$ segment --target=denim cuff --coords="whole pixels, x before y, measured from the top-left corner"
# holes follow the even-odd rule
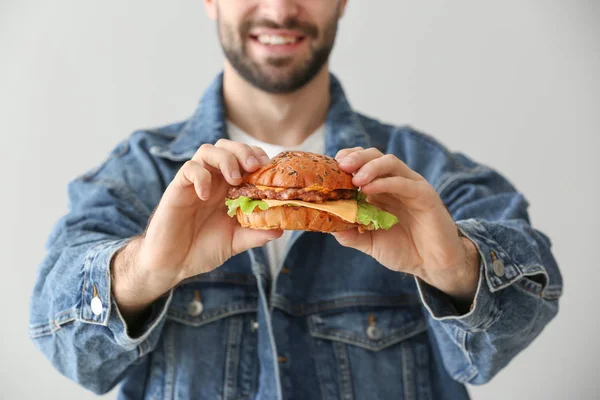
[[[157,339],[166,318],[166,313],[172,298],[172,290],[158,299],[152,304],[149,316],[143,321],[136,337],[131,336],[127,325],[112,294],[111,281],[111,261],[117,251],[127,244],[131,238],[102,243],[94,247],[87,255],[84,267],[85,274],[81,300],[81,314],[80,319],[85,322],[105,326],[110,330],[116,342],[126,348],[134,348],[139,346],[140,356],[146,353],[152,347],[150,338]]]
[[[488,329],[497,321],[501,313],[497,291],[506,287],[520,278],[524,275],[500,245],[492,240],[487,236],[484,228],[474,220],[457,221],[457,226],[462,235],[468,238],[475,244],[481,258],[478,286],[470,312],[461,315],[456,309],[452,300],[449,296],[415,277],[421,300],[434,320],[445,321],[467,331],[476,331]]]

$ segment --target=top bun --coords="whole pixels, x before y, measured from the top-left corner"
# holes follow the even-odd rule
[[[308,152],[294,151],[287,151],[279,154],[273,158],[270,164],[262,167],[248,176],[247,182],[254,185],[289,188],[305,188],[313,186],[315,189],[320,187],[331,190],[344,189],[358,189],[352,183],[352,175],[340,170],[337,162],[334,158],[327,156]]]

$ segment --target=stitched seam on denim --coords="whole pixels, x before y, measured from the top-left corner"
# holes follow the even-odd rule
[[[544,286],[536,282],[533,282],[529,280],[522,279],[515,282],[514,285],[518,290],[527,295],[537,299],[547,299],[547,290],[542,288]],[[526,276],[531,276],[529,275],[523,275]],[[547,274],[545,274],[547,278]]]
[[[329,380],[324,376],[324,372],[330,372],[332,363],[322,362],[317,355],[312,357],[315,367],[315,371],[319,385],[320,392],[322,400],[329,400],[334,399],[338,397],[331,393],[330,389],[332,384],[333,379]],[[310,340],[312,354],[319,354],[323,351],[319,348],[326,342],[315,338],[316,340]],[[310,321],[307,322],[310,324]]]
[[[123,198],[133,205],[136,210],[142,213],[145,217],[149,218],[151,214],[151,210],[148,209],[144,204],[140,202],[132,191],[124,184],[118,181],[110,180],[102,178],[90,180],[90,183],[95,184],[116,190]]]
[[[171,329],[167,331],[167,337],[165,338],[164,355],[165,359],[164,390],[164,400],[174,400],[175,370],[176,366],[175,353],[175,329]]]
[[[494,300],[490,305],[491,311],[491,315],[490,315],[483,319],[475,326],[467,328],[462,328],[465,332],[469,332],[473,333],[480,332],[490,329],[500,318],[503,313],[500,307],[499,307]]]
[[[271,349],[276,383],[277,396],[277,400],[283,400],[280,378],[280,373],[278,361],[276,356],[277,352],[275,345],[275,340],[273,336],[273,330],[271,321],[268,312],[265,316],[266,329],[269,334],[269,341],[271,345]],[[260,300],[265,311],[269,309],[267,300],[264,295],[264,289],[261,280],[258,280],[258,285],[261,296]]]
[[[466,347],[467,332],[459,329],[457,329],[456,334],[455,341],[463,353],[467,362],[467,366],[461,371],[457,373],[454,379],[460,382],[466,382],[473,378],[478,372]]]
[[[257,382],[258,378],[257,373],[257,369],[258,363],[256,362],[258,355],[258,331],[251,332],[253,333],[248,332],[249,327],[244,325],[247,318],[241,317],[243,318],[242,327],[242,337],[240,345],[240,367],[245,366],[241,373],[239,388],[240,390],[239,397],[242,399],[246,399],[250,398],[252,393],[256,392],[257,388]],[[254,316],[250,321],[255,322]],[[251,367],[247,367],[249,363]]]
[[[515,282],[514,286],[523,291],[531,295],[538,297],[541,293],[543,289],[543,285],[537,282],[535,282],[529,279],[520,279]]]
[[[179,162],[186,161],[191,159],[195,153],[195,151],[186,151],[183,153],[175,153],[168,149],[161,149],[159,148],[155,149],[151,148],[149,151],[155,156],[164,159],[175,162]]]
[[[372,343],[367,339],[357,337],[357,334],[343,331],[316,327],[313,321],[309,319],[309,329],[311,336],[316,338],[327,339],[334,341],[340,341],[349,344],[365,348],[375,352],[413,337],[427,330],[427,326],[425,320],[420,320],[401,329],[398,329],[389,334],[384,338],[380,339],[376,344]]]
[[[105,261],[107,266],[104,272],[104,275],[107,283],[106,286],[106,292],[103,297],[106,301],[105,308],[104,306],[105,316],[103,319],[103,325],[108,326],[109,319],[111,314],[113,305],[112,296],[112,288],[111,265],[111,260],[120,247],[115,244],[117,243],[110,243],[110,246],[108,243],[105,249],[108,249],[112,246],[111,252],[107,256]]]
[[[338,361],[338,381],[340,396],[343,400],[353,400],[352,382],[350,372],[349,359],[346,346],[342,343],[338,342],[334,342],[333,347],[335,356]]]
[[[160,128],[148,128],[150,129],[145,129],[138,132],[142,134],[147,134],[160,137],[162,139],[170,139],[172,140],[176,138],[181,132],[183,128],[179,130],[175,133],[167,133],[160,130]],[[185,121],[181,121],[178,123],[184,124],[187,122]],[[134,134],[137,133],[135,131]]]
[[[112,284],[110,266],[110,261],[118,250],[131,239],[121,239],[119,240],[108,240],[102,242],[90,250],[84,264],[85,268],[84,281],[84,289],[82,295],[81,320],[93,324],[108,326],[109,320],[112,310]],[[105,261],[108,263],[105,273],[105,277],[107,284],[106,293],[100,295],[104,300],[103,312],[105,312],[104,316],[101,320],[99,315],[99,320],[97,321],[92,318],[84,318],[83,315],[86,304],[85,300],[87,290],[90,290],[89,285],[93,265],[99,255],[99,254],[111,248],[111,252],[107,256]]]
[[[167,318],[171,320],[179,322],[183,324],[198,327],[225,318],[235,315],[253,312],[256,312],[257,308],[253,307],[251,308],[240,308],[236,310],[231,310],[226,312],[222,312],[216,313],[209,318],[195,319],[189,317],[181,316],[185,314],[177,312],[176,315],[174,310],[169,310],[167,314]]]
[[[420,305],[420,300],[416,295],[413,301],[412,297],[410,300],[405,297],[396,297],[392,298],[383,296],[354,296],[342,297],[332,300],[328,300],[306,305],[292,305],[291,302],[284,297],[276,294],[272,299],[272,303],[276,309],[278,308],[293,316],[304,316],[315,313],[353,306],[411,306]]]
[[[92,318],[84,317],[85,308],[89,306],[89,304],[86,300],[91,299],[92,295],[88,295],[88,291],[90,291],[91,277],[93,265],[93,261],[97,258],[99,253],[105,250],[110,245],[111,241],[103,241],[89,249],[86,254],[83,265],[84,270],[83,289],[81,295],[81,306],[79,310],[79,319],[88,323],[98,325],[107,326],[108,312],[103,320],[97,321]]]
[[[77,311],[77,307],[72,307],[74,308],[70,309],[57,313],[53,319],[47,322],[43,323],[30,324],[29,327],[30,330],[34,330],[47,327],[54,324],[55,322],[65,315],[68,315],[72,313],[76,313]]]
[[[476,368],[474,367],[471,368],[466,370],[465,372],[465,382],[471,382],[478,374],[478,372]],[[470,371],[470,375],[466,375],[469,371]]]
[[[62,326],[70,322],[77,320],[77,309],[73,309],[68,311],[69,315],[67,312],[62,312],[64,315],[43,325],[38,325],[34,327],[30,327],[29,332],[29,336],[32,338],[36,338],[51,334],[56,331],[62,328]]]
[[[527,267],[528,272],[523,272],[522,266],[518,266],[514,265],[519,273],[515,276],[490,289],[491,292],[496,292],[503,289],[513,285],[524,277],[540,275],[544,275],[547,279],[549,278],[547,273],[544,268],[538,265],[532,265]],[[496,279],[494,275],[492,278],[493,272],[489,272],[489,274],[492,279]]]
[[[414,355],[412,352],[412,348],[409,343],[405,342],[401,346],[402,369],[403,391],[403,399],[408,400],[416,400],[415,376],[414,378],[415,366]]]
[[[450,186],[461,179],[468,178],[472,176],[476,173],[482,171],[488,170],[490,169],[482,165],[479,165],[472,168],[466,170],[461,166],[461,171],[459,172],[445,173],[439,178],[439,182],[436,186],[436,190],[440,198],[444,198],[446,192],[453,188]]]
[[[468,383],[474,379],[478,374],[478,369],[473,366],[468,366],[462,371],[456,375],[455,380],[464,384]]]
[[[200,321],[206,318],[211,318],[219,314],[242,309],[243,310],[251,309],[252,310],[256,310],[258,307],[258,300],[253,300],[249,301],[237,302],[228,306],[212,309],[208,309],[203,312],[200,316],[196,317],[190,317],[191,320],[195,320]],[[174,306],[169,312],[176,316],[182,315],[187,316],[187,311],[185,311],[181,308]]]
[[[469,336],[469,332],[464,332],[462,336],[461,348],[463,349],[466,358],[469,365],[469,366],[474,367],[474,363],[470,353],[468,349],[468,344],[467,344]]]
[[[545,290],[544,288],[543,294],[543,298],[547,300],[555,300],[559,299],[562,295],[563,292],[561,287],[559,286],[554,286],[548,285]]]
[[[241,322],[238,318],[233,318],[228,320],[229,327],[228,334],[226,356],[226,364],[223,396],[223,400],[230,400],[235,399],[237,388],[239,360],[240,345],[242,333]]]

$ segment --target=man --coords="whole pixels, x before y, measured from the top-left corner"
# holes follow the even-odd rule
[[[287,399],[467,399],[465,384],[484,384],[526,347],[556,314],[563,283],[547,237],[530,226],[525,198],[496,172],[460,154],[451,153],[433,139],[411,129],[389,126],[352,111],[338,81],[329,71],[327,62],[346,1],[274,0],[204,0],[208,15],[216,21],[226,59],[223,71],[208,88],[195,114],[187,121],[154,130],[136,132],[118,146],[101,166],[69,184],[70,211],[54,228],[32,297],[30,335],[59,372],[96,393],[104,393],[120,383],[120,398]],[[383,208],[397,216],[400,222],[390,229],[363,233],[351,230],[334,234],[247,230],[227,215],[224,201],[228,188],[241,183],[242,174],[254,171],[283,149],[299,149],[335,156],[341,169],[354,175],[352,182]]]

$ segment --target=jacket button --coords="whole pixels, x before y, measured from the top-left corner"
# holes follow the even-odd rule
[[[285,266],[281,269],[281,273],[283,274],[287,274],[286,275],[290,273],[290,268],[289,268]]]
[[[257,331],[259,327],[259,323],[257,321],[253,320],[252,319],[251,328],[252,332],[256,332]]]
[[[374,340],[378,340],[382,338],[383,334],[382,330],[376,326],[372,325],[367,328],[367,335],[369,339]]]
[[[99,297],[95,296],[91,301],[91,309],[93,314],[97,316],[101,314],[103,310],[103,307],[102,302]]]
[[[497,259],[493,261],[492,268],[495,275],[499,277],[503,277],[505,273],[505,268],[504,263],[499,259]]]
[[[278,356],[278,362],[281,364],[285,363],[287,360],[288,359],[284,356]]]
[[[196,316],[200,315],[203,311],[203,305],[201,301],[197,300],[194,300],[189,303],[188,308],[188,314],[191,316]]]

